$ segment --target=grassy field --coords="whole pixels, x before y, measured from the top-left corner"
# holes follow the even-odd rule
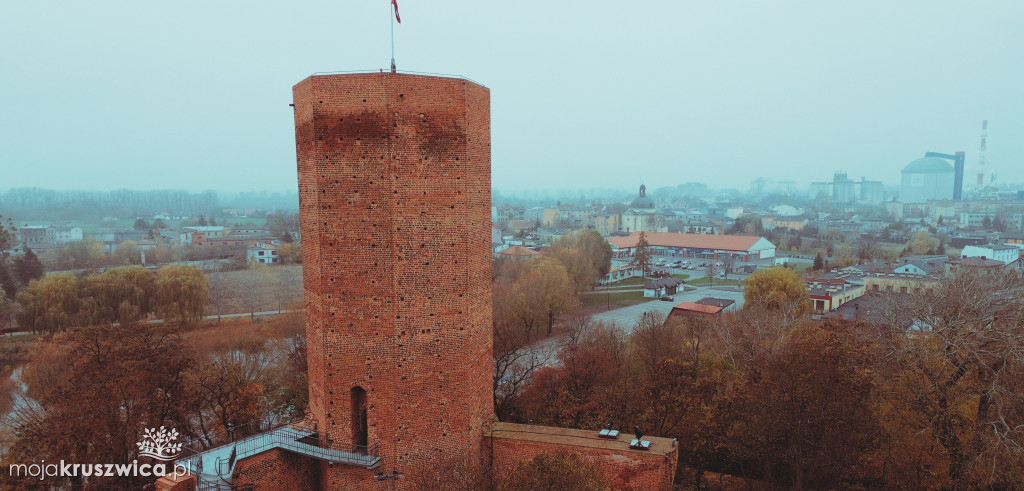
[[[642,286],[650,282],[651,280],[646,278],[636,277],[631,277],[619,281],[613,282],[608,285],[609,288],[632,287]]]
[[[302,265],[280,265],[255,269],[216,273],[207,273],[211,289],[216,288],[225,293],[220,314],[249,312],[248,304],[250,299],[256,299],[257,311],[267,311],[290,308],[290,306],[301,303],[303,294]],[[217,315],[216,305],[208,305],[207,315]]]
[[[727,280],[716,278],[712,281],[708,278],[705,277],[691,281],[687,284],[694,285],[707,285],[709,284],[713,286],[741,286],[741,280],[733,279],[731,278]]]
[[[794,263],[794,271],[799,272],[797,273],[802,273],[806,271],[812,266],[813,266],[813,263]]]

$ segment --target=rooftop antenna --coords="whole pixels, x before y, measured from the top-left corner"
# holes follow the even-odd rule
[[[401,21],[398,9],[397,0],[393,0],[391,1],[394,11],[394,15],[391,19],[391,73],[396,73],[396,67],[394,51],[394,24],[396,19],[400,25]],[[390,11],[389,14],[390,17]]]

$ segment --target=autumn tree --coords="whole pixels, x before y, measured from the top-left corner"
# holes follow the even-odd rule
[[[632,348],[644,371],[648,376],[652,376],[658,363],[667,358],[676,358],[680,356],[685,341],[683,333],[678,322],[666,322],[666,315],[658,310],[642,313],[639,320],[633,327],[630,338]]]
[[[1024,353],[1024,289],[1017,276],[1009,273],[983,273],[964,271],[945,279],[933,293],[889,305],[892,334],[890,350],[905,369],[893,374],[908,391],[906,402],[919,416],[914,421],[917,430],[932,436],[947,458],[949,483],[954,490],[1007,485],[1024,467],[1024,455],[1019,444],[1024,440]]]
[[[646,277],[651,265],[652,259],[650,251],[650,247],[645,234],[642,230],[639,235],[638,242],[630,266],[640,268],[643,277]]]
[[[68,330],[73,327],[79,325],[83,303],[78,286],[78,282],[72,274],[54,274],[30,282],[28,286],[18,294],[17,300],[21,307],[17,315],[18,325],[25,329],[35,332],[57,333]]]
[[[501,484],[496,488],[502,491],[545,491],[564,491],[605,490],[611,488],[609,483],[594,463],[585,459],[577,453],[557,453],[541,452],[532,458],[521,462],[507,475],[498,477]]]
[[[206,304],[208,295],[208,285],[206,277],[200,269],[194,266],[173,265],[163,267],[157,272],[156,285],[156,312],[165,319],[185,323],[195,322],[201,319],[205,313]]]
[[[302,251],[301,244],[293,242],[289,243],[284,243],[277,248],[278,256],[280,260],[283,264],[302,264]]]
[[[189,372],[189,380],[195,387],[199,400],[199,408],[203,418],[199,428],[207,440],[215,441],[215,435],[223,433],[231,439],[253,433],[258,424],[267,413],[264,397],[266,386],[262,377],[270,362],[266,353],[249,347],[239,346],[228,350],[216,352],[198,362],[194,369]]]
[[[744,300],[746,306],[759,307],[770,311],[793,310],[799,313],[809,312],[811,307],[808,292],[799,274],[787,268],[773,267],[756,271],[744,280]]]
[[[797,489],[828,489],[844,483],[865,482],[861,465],[871,453],[879,428],[871,407],[874,380],[871,371],[864,369],[871,364],[870,354],[853,347],[844,333],[824,330],[816,326],[800,327],[790,331],[779,349],[758,359],[745,370],[743,377],[730,387],[728,410],[734,412],[728,443],[731,453],[740,461],[746,461],[749,467],[742,472],[749,477],[758,477],[769,485]]]
[[[88,315],[80,319],[80,324],[111,324],[118,322],[125,324],[133,323],[143,318],[153,311],[157,287],[154,277],[146,268],[138,266],[107,269],[103,274],[87,276],[81,280],[80,287],[84,300],[88,307]]]
[[[592,231],[577,230],[566,234],[557,239],[545,252],[559,260],[569,273],[574,283],[576,292],[580,292],[592,289],[594,283],[608,274],[612,253],[610,244],[596,232]]]
[[[936,249],[939,245],[939,240],[926,231],[917,231],[906,244],[906,248],[912,255],[934,254]]]
[[[102,243],[91,240],[85,241],[75,241],[67,243],[60,252],[59,264],[68,269],[94,268],[102,266],[106,261]]]
[[[815,271],[824,271],[824,259],[820,250],[816,255],[813,263],[811,269]]]
[[[142,329],[129,325],[82,328],[56,340],[42,349],[26,367],[22,377],[29,389],[27,395],[34,403],[19,406],[11,420],[15,438],[4,459],[10,462],[64,461],[87,463],[129,463],[138,457],[137,443],[146,428],[168,427],[185,431],[189,425],[187,388],[183,386],[183,375],[192,360],[180,346],[180,337],[173,329],[162,327]],[[140,489],[152,480],[141,476],[91,477],[87,483],[80,477],[50,477],[46,484],[80,490],[86,485],[95,489]],[[5,472],[0,474],[0,484],[6,489],[23,489],[38,485],[38,478],[33,482],[21,481]]]
[[[587,333],[575,343],[565,345],[557,355],[558,363],[545,366],[534,373],[531,383],[522,394],[522,410],[525,417],[541,424],[578,428],[597,428],[605,425],[616,413],[621,363],[621,359],[617,354],[616,346],[624,344],[622,339],[603,337],[608,328],[598,327]]]
[[[141,254],[137,242],[129,240],[119,244],[111,254],[111,263],[118,265],[126,265],[139,264],[141,261]]]
[[[574,310],[576,305],[575,297],[569,274],[558,260],[545,256],[540,256],[522,262],[518,277],[511,284],[500,299],[508,305],[503,311],[508,319],[514,319],[522,328],[528,340],[536,327],[547,323],[547,333],[551,334],[555,318],[562,313]]]

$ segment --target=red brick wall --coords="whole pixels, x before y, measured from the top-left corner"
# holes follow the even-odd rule
[[[284,491],[305,491],[318,488],[320,481],[320,462],[315,460],[279,449],[274,449],[241,460],[237,462],[232,480],[234,485],[243,485],[252,484],[257,491],[263,490]]]
[[[491,465],[496,484],[501,484],[502,480],[519,462],[528,460],[542,452],[575,452],[594,463],[595,467],[604,473],[615,490],[668,490],[672,489],[678,458],[678,448],[667,455],[660,453],[646,453],[642,451],[633,451],[626,448],[619,450],[604,449],[554,443],[511,439],[496,437],[486,437],[484,443],[484,452],[493,458]]]
[[[183,476],[176,476],[172,473],[171,475],[161,477],[155,482],[154,487],[155,491],[195,491],[197,482],[196,477],[190,474],[187,474]]]
[[[345,449],[353,442],[350,392],[356,385],[367,391],[369,444],[377,444],[386,469],[406,473],[449,454],[477,455],[485,421],[492,413],[491,394],[492,362],[491,333],[490,176],[489,90],[466,80],[401,74],[372,74],[312,76],[294,87],[294,96],[303,254],[311,417],[316,422],[323,444]]]

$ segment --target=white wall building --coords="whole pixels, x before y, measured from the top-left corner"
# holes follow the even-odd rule
[[[981,257],[994,260],[1001,261],[1006,265],[1018,259],[1021,254],[1021,249],[1012,245],[991,245],[977,246],[969,245],[964,247],[961,253],[961,257]]]

